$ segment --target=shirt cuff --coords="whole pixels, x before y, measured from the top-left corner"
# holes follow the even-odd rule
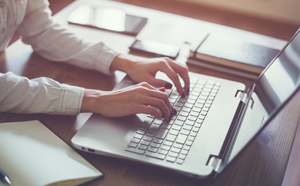
[[[110,75],[114,72],[109,70],[112,62],[116,56],[120,54],[120,53],[117,52],[104,45],[103,43],[99,43],[97,44],[96,45],[96,50],[98,51],[98,55],[96,55],[96,61],[95,66],[96,64],[96,70],[108,75]]]
[[[75,86],[68,85],[66,84],[62,84],[62,88],[59,100],[59,104],[57,110],[57,114],[60,115],[76,115],[80,113],[82,102],[84,94],[84,88],[79,87]]]

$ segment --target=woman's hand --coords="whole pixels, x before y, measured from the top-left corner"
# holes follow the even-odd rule
[[[85,90],[81,110],[81,112],[89,112],[98,113],[104,116],[109,117],[118,117],[135,114],[143,113],[152,115],[158,118],[165,117],[169,122],[171,115],[176,114],[176,111],[170,103],[168,97],[168,95],[164,92],[165,88],[156,89],[147,83],[143,82],[126,88],[115,91],[103,91],[87,89]]]
[[[158,87],[172,88],[172,84],[162,80],[156,79],[155,76],[158,71],[164,72],[173,82],[177,89],[178,93],[182,96],[184,96],[184,90],[188,95],[189,91],[189,81],[188,70],[187,66],[179,64],[172,60],[168,58],[144,58],[136,57],[128,55],[118,55],[114,60],[111,65],[111,70],[118,70],[126,72],[135,82],[147,82],[152,85]],[[179,80],[179,76],[182,78],[185,84],[184,89],[182,88]]]

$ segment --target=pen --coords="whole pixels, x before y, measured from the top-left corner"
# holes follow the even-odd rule
[[[11,183],[9,179],[6,175],[7,174],[3,173],[0,169],[0,180],[4,183],[10,185],[11,185]]]

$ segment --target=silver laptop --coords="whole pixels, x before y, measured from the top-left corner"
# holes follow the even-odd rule
[[[77,148],[87,152],[146,163],[170,169],[198,178],[204,178],[217,175],[222,172],[240,151],[266,127],[269,122],[284,106],[299,89],[300,67],[300,35],[298,30],[294,36],[283,49],[248,89],[241,83],[194,73],[190,73],[190,94],[183,98],[173,89],[168,91],[170,101],[177,111],[177,115],[173,116],[170,122],[147,115],[140,114],[117,118],[107,118],[94,113],[72,139],[72,144]],[[131,80],[125,78],[115,89],[121,88],[134,84]]]

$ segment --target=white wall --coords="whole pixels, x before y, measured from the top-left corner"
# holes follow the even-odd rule
[[[187,1],[206,5],[225,9],[233,11],[241,12],[257,16],[275,20],[282,21],[300,26],[300,0],[177,0],[182,1],[188,2]]]

